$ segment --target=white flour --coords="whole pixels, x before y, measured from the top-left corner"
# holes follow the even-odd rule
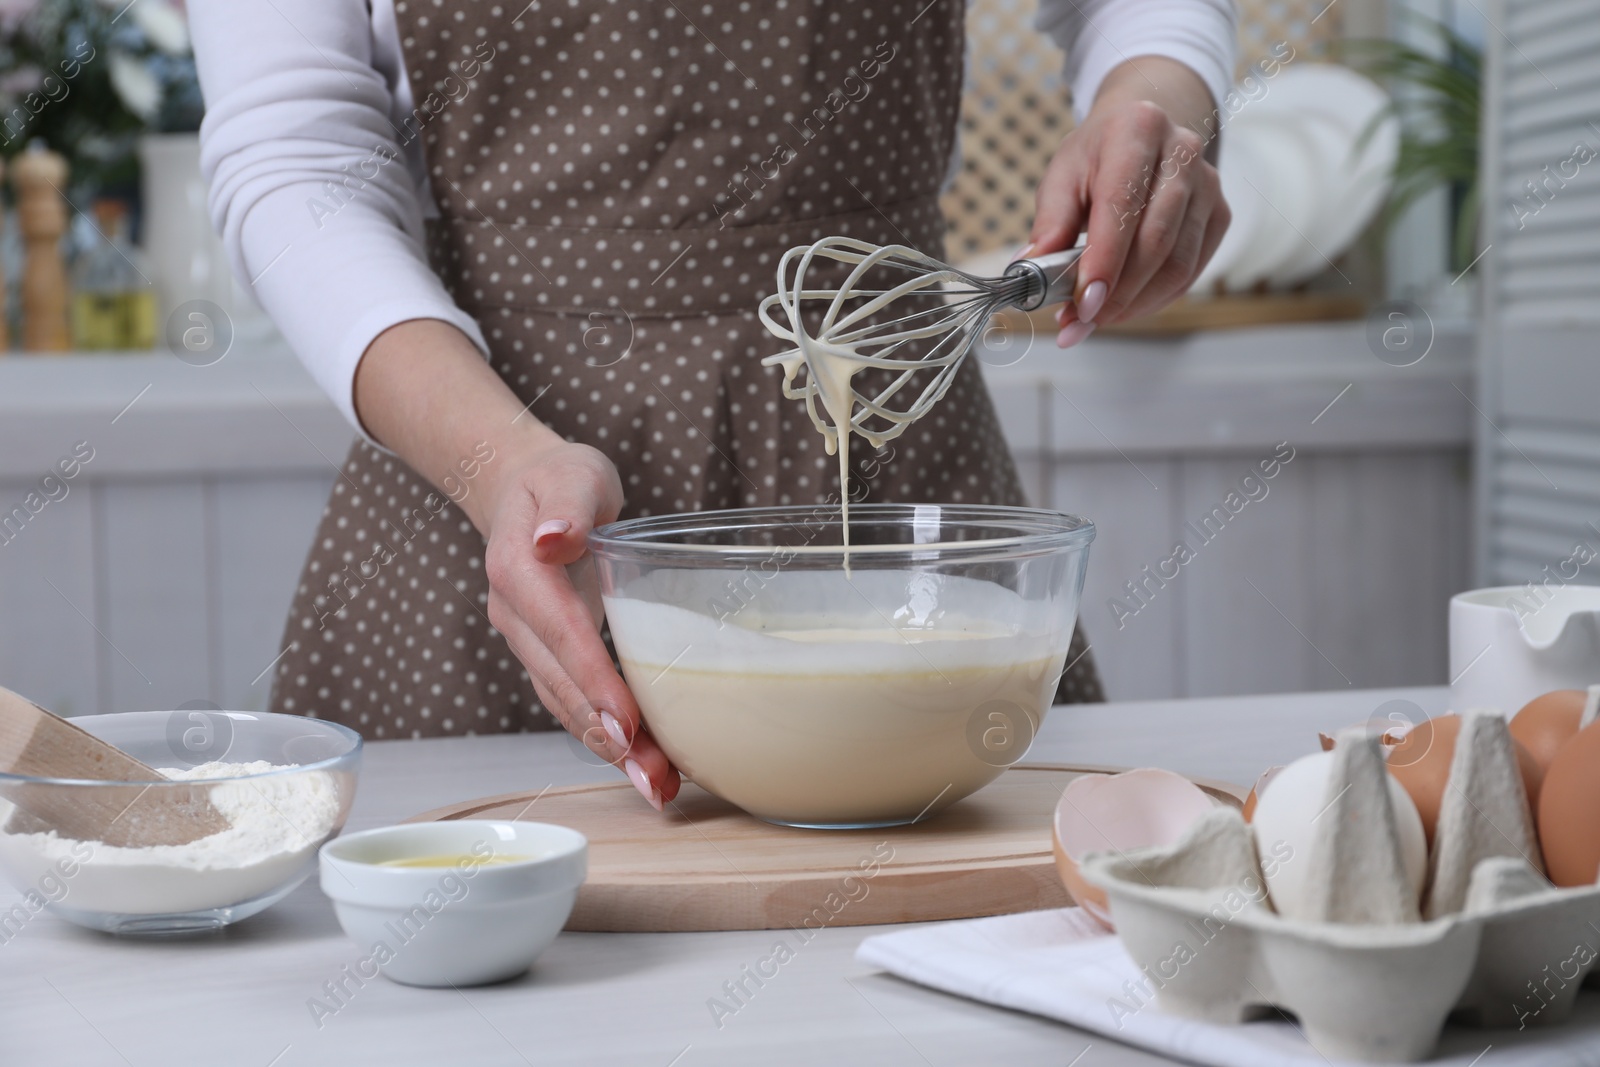
[[[161,769],[161,773],[175,780],[234,778],[211,787],[210,802],[231,824],[229,829],[186,844],[127,848],[63,838],[55,833],[0,834],[0,857],[22,890],[65,885],[55,902],[76,910],[130,914],[172,914],[237,905],[266,894],[298,875],[336,825],[342,804],[336,778],[321,770],[246,779],[286,768],[259,761],[250,763],[210,763],[187,769]],[[11,805],[0,802],[0,826],[9,818]]]

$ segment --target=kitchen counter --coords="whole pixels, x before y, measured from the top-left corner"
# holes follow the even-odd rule
[[[1376,357],[1366,322],[1356,321],[1212,331],[1172,337],[1093,336],[1067,353],[1055,347],[1053,337],[1001,337],[1004,345],[978,345],[971,355],[981,363],[1013,450],[1025,456],[1037,452],[1079,461],[1096,456],[1127,462],[1131,456],[1234,453],[1291,441],[1299,448],[1322,450],[1372,450],[1459,446],[1471,439],[1474,354],[1472,324],[1455,321],[1418,325],[1432,341],[1426,356],[1400,368]]]
[[[240,475],[300,471],[331,472],[329,465],[343,459],[353,431],[300,364],[280,344],[241,345],[215,364],[194,367],[166,353],[11,355],[0,358],[0,480],[37,480],[74,441],[87,441],[96,452],[91,470],[96,478]]]
[[[1130,1067],[1171,1061],[1062,1025],[944,995],[873,972],[852,959],[859,940],[883,927],[825,928],[719,1030],[706,1005],[743,966],[769,953],[776,931],[675,934],[563,934],[526,977],[497,986],[454,991],[410,989],[379,979],[367,982],[319,1026],[307,1003],[361,953],[340,931],[314,877],[266,913],[211,937],[189,942],[121,942],[40,915],[0,945],[7,994],[0,1001],[0,1062],[8,1065],[274,1067],[321,1064],[443,1065],[614,1064],[630,1067],[693,1067],[704,1064],[976,1064]],[[1443,687],[1089,705],[1056,709],[1039,733],[1030,760],[1161,766],[1189,774],[1249,783],[1259,771],[1316,749],[1315,734],[1399,710],[1415,718],[1444,710]],[[370,743],[349,829],[368,829],[461,799],[594,780],[615,773],[576,760],[563,736],[550,734]],[[0,891],[0,909],[20,896]]]
[[[1094,337],[1069,354],[1056,349],[1051,337],[1017,338],[975,347],[971,357],[981,364],[1013,451],[1024,457],[1043,455],[1077,459],[1184,453],[1238,452],[1289,440],[1304,448],[1362,449],[1464,446],[1470,435],[1473,337],[1469,323],[1441,323],[1426,358],[1409,367],[1393,367],[1374,358],[1363,322],[1335,322],[1210,332],[1170,338]],[[152,475],[326,469],[328,457],[340,459],[352,435],[342,418],[280,340],[241,341],[215,365],[191,366],[164,352],[56,356],[17,354],[0,356],[0,478],[34,479],[53,462],[62,444],[85,438],[103,449],[95,473]]]

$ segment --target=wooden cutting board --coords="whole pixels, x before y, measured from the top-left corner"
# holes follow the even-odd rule
[[[1064,906],[1072,902],[1056,875],[1051,844],[1051,817],[1065,783],[1084,773],[1114,773],[1118,768],[1042,764],[1015,766],[987,787],[920,824],[878,830],[801,830],[763,823],[688,782],[662,816],[646,808],[627,781],[512,794],[456,804],[414,817],[411,822],[469,819],[522,819],[560,824],[583,832],[589,839],[589,873],[566,929],[579,931],[666,932],[863,925],[962,918]],[[1198,785],[1219,801],[1239,808],[1247,791],[1225,783],[1197,780]]]

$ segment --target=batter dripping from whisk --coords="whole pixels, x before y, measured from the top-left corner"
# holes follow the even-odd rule
[[[961,362],[992,315],[1006,305],[1026,311],[1069,300],[1076,281],[1076,266],[1083,247],[1013,263],[1000,278],[981,278],[953,268],[904,245],[882,247],[846,237],[832,237],[787,251],[779,261],[777,293],[762,300],[760,319],[769,331],[796,347],[763,359],[763,365],[783,367],[785,397],[804,400],[810,420],[823,436],[828,453],[838,455],[845,571],[849,573],[848,450],[850,433],[857,432],[878,449],[931,409],[948,389]],[[854,265],[846,280],[836,288],[806,289],[805,277],[815,258]],[[868,367],[898,372],[890,383],[873,398],[855,392],[853,378]],[[896,409],[888,404],[917,373],[932,369],[938,372],[909,405]],[[806,304],[827,306],[815,335],[808,330],[802,318]],[[903,300],[906,313],[880,323],[873,317]],[[937,338],[926,354],[901,351],[915,342]],[[893,285],[872,276],[893,272],[909,276]],[[802,367],[807,371],[805,385],[794,387]],[[888,424],[887,429],[872,429],[872,418]],[[908,310],[919,296],[924,307]]]
[[[828,452],[837,454],[840,480],[841,528],[845,572],[849,573],[849,487],[848,483],[849,445],[854,404],[853,378],[862,368],[853,347],[824,345],[811,340],[800,333],[800,353],[783,360],[786,396],[791,393],[793,383],[802,365],[807,367],[832,426],[825,425],[815,412],[811,413],[812,421],[824,435]],[[884,442],[882,435],[862,434],[876,448],[881,449]]]

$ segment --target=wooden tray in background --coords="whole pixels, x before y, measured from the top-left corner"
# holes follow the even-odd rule
[[[566,929],[582,931],[692,931],[858,925],[951,919],[1063,906],[1072,903],[1056,875],[1051,845],[1051,816],[1065,783],[1084,773],[1115,773],[1116,768],[1044,764],[1013,767],[989,786],[920,824],[886,829],[849,831],[800,830],[763,823],[689,783],[663,816],[648,809],[626,781],[506,795],[452,805],[414,817],[411,822],[506,818],[558,823],[578,830],[590,838],[589,874]],[[1219,801],[1241,807],[1246,789],[1198,779],[1197,784]],[[863,862],[877,867],[868,877]]]
[[[1166,337],[1208,331],[1323,321],[1345,321],[1363,318],[1367,305],[1361,298],[1334,295],[1282,293],[1261,295],[1225,295],[1206,299],[1180,300],[1153,315],[1098,329],[1096,336]],[[1019,323],[1021,318],[1031,319],[1033,333],[1040,337],[1053,336],[1057,331],[1054,315],[1055,308],[1029,313],[1004,309],[996,317],[1011,318],[1016,329],[1027,330],[1029,326]]]

